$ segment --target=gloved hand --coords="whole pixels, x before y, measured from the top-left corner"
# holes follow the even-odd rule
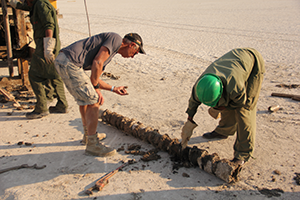
[[[211,114],[209,115],[215,119],[217,119],[221,117],[221,113],[220,110],[215,109],[211,107],[208,109],[208,113]]]
[[[198,125],[195,123],[193,123],[189,120],[187,120],[184,125],[182,129],[181,136],[182,140],[181,143],[182,149],[185,149],[187,145],[189,140],[193,133],[193,131]]]
[[[49,37],[45,37],[43,38],[44,46],[44,56],[47,63],[50,64],[55,60],[55,57],[53,53],[54,48],[56,43],[56,39],[54,38]]]
[[[8,1],[11,6],[15,9],[16,9],[17,3],[20,1],[16,0],[10,0]]]

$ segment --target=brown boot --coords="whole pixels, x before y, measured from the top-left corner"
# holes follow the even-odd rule
[[[82,141],[80,141],[81,144],[86,145],[87,143],[87,127],[85,126],[83,126],[84,130],[84,133]],[[104,140],[106,138],[106,134],[104,133],[96,133],[99,141]]]
[[[97,156],[105,157],[107,156],[111,156],[115,154],[116,152],[116,150],[112,148],[108,147],[107,147],[99,142],[99,141],[96,134],[95,135],[87,136],[87,144],[85,152],[92,155]]]

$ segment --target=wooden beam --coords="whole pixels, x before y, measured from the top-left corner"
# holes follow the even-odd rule
[[[15,19],[15,23],[16,31],[18,35],[18,41],[21,49],[24,45],[28,44],[27,43],[27,35],[25,17],[25,12],[20,10],[16,9],[15,13],[16,18]],[[30,85],[28,76],[29,66],[28,61],[20,58],[21,59],[18,59],[19,74],[20,74],[22,80],[22,84],[28,88],[29,84]]]
[[[15,97],[4,89],[0,88],[0,92],[10,101],[14,101],[16,103],[17,107],[21,107],[21,105],[16,101]]]
[[[13,66],[12,49],[12,44],[11,40],[10,27],[8,15],[7,8],[7,4],[6,0],[1,0],[2,9],[5,32],[5,35],[7,51],[7,58],[9,70],[9,73],[10,77],[13,77],[14,73],[13,70]]]
[[[300,95],[291,94],[279,93],[272,93],[271,96],[281,97],[290,98],[297,101],[300,101]]]

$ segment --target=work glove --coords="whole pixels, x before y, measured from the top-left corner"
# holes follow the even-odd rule
[[[43,38],[44,46],[44,56],[47,63],[50,64],[55,60],[55,57],[53,53],[56,42],[56,39],[54,38],[49,37],[45,37]]]
[[[17,3],[20,1],[16,0],[10,0],[8,1],[11,6],[15,9],[16,9]]]
[[[182,149],[185,149],[193,133],[193,131],[198,125],[195,123],[193,123],[189,120],[187,120],[182,128],[181,136],[182,140],[181,143]]]
[[[220,110],[215,109],[211,107],[208,109],[208,113],[211,114],[209,115],[215,119],[217,119],[221,117],[221,113]]]

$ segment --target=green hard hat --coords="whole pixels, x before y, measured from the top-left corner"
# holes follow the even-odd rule
[[[200,78],[195,88],[197,97],[198,97],[199,101],[208,106],[212,107],[216,106],[218,102],[221,97],[223,90],[223,86],[221,80],[217,75],[213,74],[205,74],[204,76]]]

